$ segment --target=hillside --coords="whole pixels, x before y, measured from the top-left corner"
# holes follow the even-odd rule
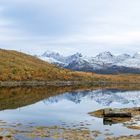
[[[7,50],[0,49],[0,81],[6,81],[11,80],[15,81],[26,80],[45,80],[49,81],[56,80],[79,80],[84,76],[86,76],[82,74],[77,72],[73,72],[69,70],[66,70],[62,68],[58,68],[58,67],[52,64],[50,64],[39,59],[30,55],[25,54],[20,52],[15,51]]]
[[[0,81],[31,81],[35,80],[44,81],[73,81],[100,82],[116,82],[135,83],[139,83],[140,81],[140,75],[132,75],[128,74],[118,75],[99,75],[94,73],[82,72],[76,72],[62,68],[60,68],[52,64],[50,64],[47,62],[41,60],[33,56],[25,54],[20,52],[7,50],[0,49]]]

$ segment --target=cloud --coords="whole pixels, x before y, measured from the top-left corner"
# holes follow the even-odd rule
[[[140,51],[140,40],[139,42],[140,34],[140,18],[140,0],[116,0],[118,1],[110,0],[73,0],[69,1],[63,0],[41,0],[43,1],[35,0],[5,0],[0,2],[0,44],[1,48],[22,50],[28,52],[36,53],[50,49],[65,53],[70,53],[76,51],[81,51],[87,54],[87,55],[91,55],[100,51],[110,50],[116,53],[127,52],[129,53],[132,52]]]

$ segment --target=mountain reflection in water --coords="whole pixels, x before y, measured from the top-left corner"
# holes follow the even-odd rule
[[[127,104],[132,103],[134,105],[139,105],[140,103],[140,91],[136,91],[130,92],[132,91],[116,90],[96,90],[92,91],[83,91],[77,92],[67,93],[52,97],[50,97],[43,102],[46,104],[51,104],[55,103],[60,102],[63,100],[68,100],[77,104],[83,101],[84,100],[95,101],[99,104],[100,104],[104,106],[110,106],[111,104],[117,102],[115,103]]]
[[[0,110],[13,109],[19,108],[20,107],[27,106],[33,104],[42,100],[46,105],[53,104],[66,100],[72,102],[76,104],[80,104],[81,101],[87,100],[91,102],[96,102],[101,105],[104,106],[109,106],[115,103],[124,104],[124,105],[131,104],[134,106],[136,106],[140,105],[140,91],[133,91],[121,90],[111,89],[113,90],[106,89],[86,90],[83,89],[75,91],[77,89],[70,87],[62,87],[64,88],[57,87],[53,87],[49,88],[47,87],[45,88],[38,87],[34,88],[8,88],[0,89]]]
[[[139,134],[139,131],[135,131],[127,128],[121,125],[121,121],[107,120],[104,121],[105,124],[116,124],[111,126],[103,125],[103,119],[91,116],[87,113],[101,109],[110,107],[113,108],[128,108],[135,107],[140,105],[140,90],[126,90],[119,88],[122,90],[117,90],[116,88],[108,89],[103,89],[99,87],[94,87],[90,88],[84,87],[34,87],[31,88],[27,87],[22,88],[18,87],[19,88],[4,88],[0,89],[0,120],[12,123],[20,123],[24,125],[32,124],[36,126],[63,126],[64,124],[71,127],[75,126],[75,127],[80,129],[84,123],[84,127],[85,127],[91,130],[97,130],[105,134],[105,130],[107,129],[116,136],[130,134]],[[115,130],[119,129],[119,131]],[[129,120],[124,120],[127,121]]]

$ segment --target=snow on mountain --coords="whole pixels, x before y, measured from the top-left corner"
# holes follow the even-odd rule
[[[129,58],[131,59],[127,59],[122,62],[121,62],[116,65],[121,66],[122,66],[134,68],[140,69],[140,58]]]
[[[122,66],[134,68],[140,68],[140,53],[136,53],[132,56],[134,57],[129,57],[129,56],[125,59],[122,61],[116,64],[119,66]]]
[[[129,59],[133,58],[129,55],[127,54],[120,54],[122,55],[118,55],[116,58],[117,61],[115,62],[120,62],[124,61],[128,59]]]
[[[106,63],[114,63],[116,59],[116,57],[112,54],[109,52],[104,52],[99,54],[95,57],[96,62],[97,61],[100,61]]]
[[[58,60],[51,57],[49,57],[39,56],[38,58],[42,60],[46,61],[50,63],[56,63],[63,64],[63,62],[59,61]]]
[[[43,59],[50,58],[55,61],[58,62],[56,61],[63,63],[65,62],[65,57],[56,52],[48,51],[47,51],[40,56],[42,59]],[[49,60],[50,59],[48,59],[48,60]]]
[[[40,56],[37,57],[43,60],[47,61],[61,67],[66,68],[73,70],[84,71],[91,71],[99,73],[127,73],[140,73],[140,53],[137,53],[132,56],[131,56],[127,54],[122,54],[117,56],[112,54],[111,52],[104,52],[100,53],[94,57],[83,56],[81,53],[76,53],[72,55],[68,56],[64,56],[56,52],[53,52],[47,51]]]
[[[66,58],[66,63],[68,64],[74,61],[80,61],[82,58],[83,57],[81,53],[77,53],[72,55],[71,55],[67,57]]]
[[[138,52],[134,54],[133,58],[140,59],[140,52]]]
[[[64,56],[59,54],[60,53],[55,52],[47,51],[46,52],[39,56],[37,57],[43,60],[45,60],[51,63],[65,64],[66,65],[74,61],[78,61],[82,58],[82,54],[78,53],[76,53],[72,55],[65,57]]]

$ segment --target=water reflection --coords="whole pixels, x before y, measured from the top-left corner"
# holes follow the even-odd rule
[[[103,124],[106,125],[110,125],[110,126],[115,124],[127,122],[131,120],[131,117],[121,118],[116,117],[118,118],[109,118],[105,117],[104,119],[103,117]]]
[[[135,106],[138,105],[140,105],[140,91],[134,91],[116,90],[95,90],[93,91],[88,91],[72,92],[67,92],[67,93],[52,97],[50,97],[47,99],[43,101],[46,105],[49,104],[54,104],[62,101],[65,100],[72,102],[76,104],[80,104],[82,101],[87,100],[92,102],[94,101],[103,106],[110,106],[115,103],[124,104],[124,105],[131,104]]]
[[[30,105],[40,101],[44,99],[58,95],[67,91],[72,91],[77,89],[78,88],[70,87],[62,87],[64,88],[56,87],[26,87],[22,88],[18,87],[20,88],[1,88],[0,91],[0,110],[13,109]],[[84,89],[84,86],[83,88],[81,87],[80,89]]]
[[[55,125],[60,126],[64,124],[67,126],[81,128],[81,123],[91,130],[97,130],[104,133],[106,129],[109,129],[111,133],[115,135],[136,134],[140,131],[135,131],[126,128],[121,125],[122,120],[102,120],[102,118],[91,117],[88,113],[97,110],[109,107],[116,108],[126,108],[138,106],[140,105],[140,91],[129,90],[103,89],[96,87],[92,88],[79,87],[81,88],[73,87],[62,87],[64,88],[54,87],[37,87],[35,88],[25,88],[3,89],[0,90],[0,120],[3,120],[11,122],[21,123],[26,125],[29,122],[35,125]],[[102,124],[117,124],[110,127]],[[119,131],[115,131],[118,129],[119,127]],[[123,120],[123,121],[129,121],[127,120]]]
[[[0,110],[11,109],[15,109],[20,107],[27,106],[31,104],[33,104],[42,100],[44,104],[48,105],[53,104],[55,104],[64,101],[64,100],[75,103],[75,104],[79,104],[84,101],[93,102],[95,102],[104,107],[107,106],[111,106],[111,105],[115,106],[115,104],[117,104],[116,106],[119,107],[118,104],[122,104],[127,106],[136,106],[140,105],[140,91],[132,91],[122,90],[110,89],[112,90],[106,89],[101,89],[93,90],[87,89],[89,90],[84,90],[84,88],[80,90],[75,91],[76,89],[77,88],[69,87],[65,87],[61,88],[57,87],[49,87],[51,88],[46,87],[46,88],[37,87],[35,88],[18,88],[4,89],[0,89]]]

